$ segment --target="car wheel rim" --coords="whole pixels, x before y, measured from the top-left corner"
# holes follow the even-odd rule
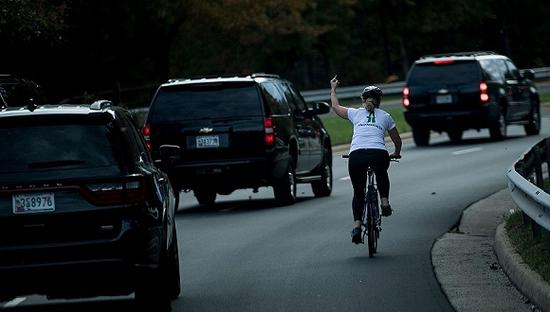
[[[331,187],[331,182],[332,178],[331,173],[330,166],[327,164],[324,169],[325,169],[325,178],[326,176],[325,182],[328,189],[332,188]]]
[[[501,113],[499,122],[500,124],[500,133],[503,135],[501,136],[506,136],[506,124],[505,120],[504,115],[505,114]]]
[[[538,109],[536,109],[533,115],[533,124],[535,128],[535,129],[539,129],[540,123],[540,117]]]
[[[295,179],[294,175],[290,170],[288,173],[289,189],[289,193],[293,199],[295,196]]]

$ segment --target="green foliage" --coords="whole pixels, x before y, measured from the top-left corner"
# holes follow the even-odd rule
[[[23,43],[28,43],[32,41],[37,40],[44,42],[48,41],[59,42],[61,38],[62,31],[65,27],[64,20],[66,9],[66,5],[65,1],[29,0],[2,0],[0,3],[0,36],[5,48],[8,42],[13,44],[18,42]]]
[[[550,282],[550,262],[548,262],[550,255],[550,233],[542,228],[541,231],[541,236],[537,238],[533,238],[532,232],[530,224],[526,225],[523,222],[522,213],[518,211],[510,215],[505,226],[509,237],[515,249],[530,268],[538,273],[548,282]]]
[[[162,82],[169,78],[255,72],[273,72],[291,80],[302,90],[326,87],[328,79],[337,73],[343,86],[405,79],[410,64],[422,54],[472,50],[492,50],[510,56],[520,68],[548,66],[550,59],[547,48],[550,44],[550,2],[534,0],[516,1],[494,0],[481,1],[473,0],[344,0],[322,1],[300,0],[113,0],[1,0],[0,5],[0,38],[10,49],[0,49],[0,57],[11,61],[4,64],[4,71],[29,76],[43,85],[47,93],[57,98],[112,89],[119,84],[123,88]]]

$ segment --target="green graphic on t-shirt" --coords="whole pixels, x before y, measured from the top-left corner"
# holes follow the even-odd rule
[[[370,112],[368,117],[367,118],[367,122],[370,123],[376,123],[376,118],[374,112]]]

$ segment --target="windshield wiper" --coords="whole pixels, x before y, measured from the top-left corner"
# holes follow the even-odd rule
[[[32,169],[39,169],[56,167],[60,167],[76,165],[83,164],[87,162],[83,160],[57,160],[53,161],[37,162],[29,164],[28,167]]]

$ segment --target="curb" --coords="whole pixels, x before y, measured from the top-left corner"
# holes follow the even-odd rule
[[[499,225],[496,232],[494,249],[501,266],[512,281],[521,292],[544,311],[550,312],[550,285],[537,273],[530,269],[515,251],[506,233],[505,222]]]

